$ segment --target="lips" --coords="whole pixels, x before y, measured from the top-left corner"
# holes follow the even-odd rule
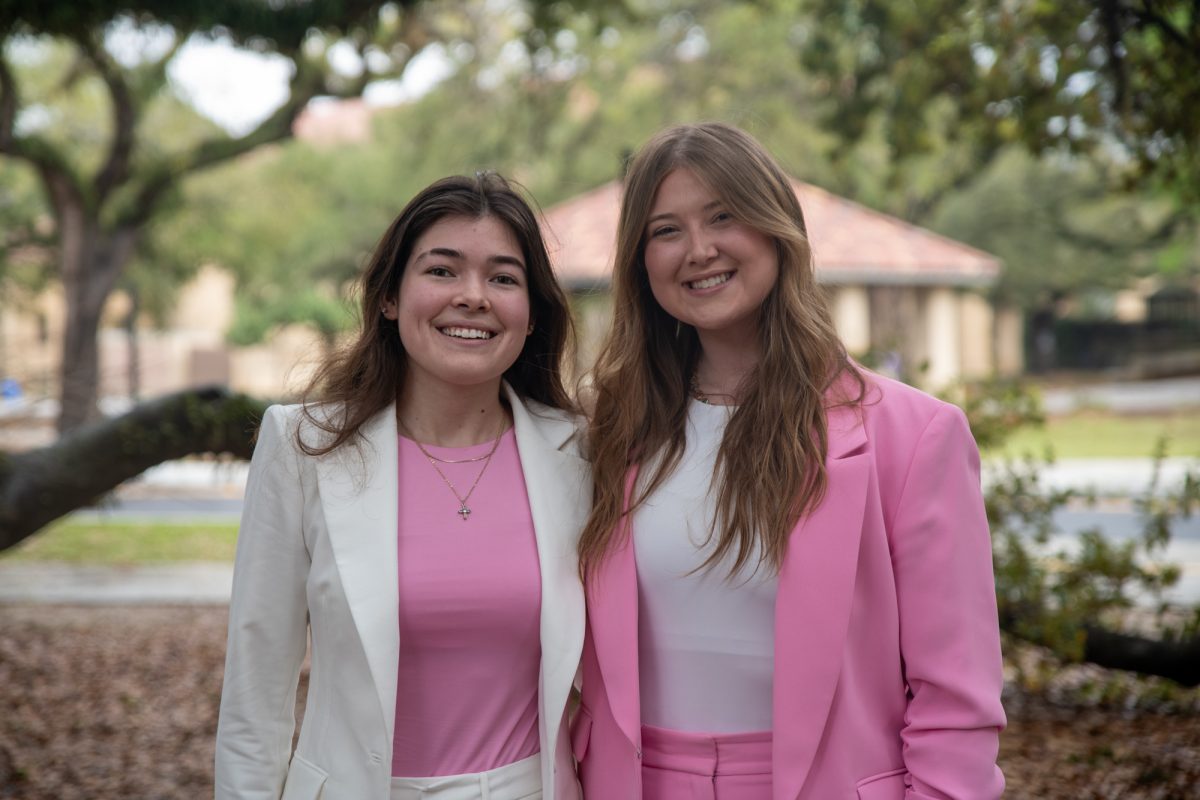
[[[471,340],[485,340],[493,337],[494,333],[490,331],[478,328],[459,326],[438,327],[439,332],[448,337]]]
[[[707,277],[700,280],[685,282],[685,286],[690,289],[699,290],[711,288],[722,284],[731,279],[734,273],[730,271]]]

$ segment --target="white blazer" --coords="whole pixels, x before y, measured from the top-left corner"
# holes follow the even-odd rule
[[[220,800],[385,800],[389,797],[399,648],[397,563],[397,424],[391,405],[364,426],[365,447],[343,447],[324,457],[308,457],[296,448],[295,433],[302,420],[299,406],[273,406],[267,410],[252,459],[236,555],[223,692],[216,741],[215,796]],[[576,542],[591,503],[591,473],[578,452],[575,421],[569,414],[518,398],[506,384],[535,532],[541,579],[539,723],[544,800],[578,800],[580,794],[569,744],[566,720],[567,700],[579,665],[585,628],[584,593],[577,574]],[[294,754],[292,750],[295,694],[311,631],[311,664],[306,710]]]

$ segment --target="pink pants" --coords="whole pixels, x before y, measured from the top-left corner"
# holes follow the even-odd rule
[[[767,731],[738,734],[699,734],[642,726],[642,772],[643,800],[770,800],[772,781],[771,733]]]

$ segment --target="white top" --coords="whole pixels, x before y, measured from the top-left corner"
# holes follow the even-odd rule
[[[715,506],[712,484],[714,462],[732,408],[691,401],[688,411],[686,448],[678,467],[633,515],[633,534],[639,590],[639,662],[642,722],[652,726],[690,732],[737,733],[772,730],[772,688],[775,602],[778,578],[769,565],[758,565],[756,555],[736,576],[729,576],[734,554],[706,571],[694,572],[715,546],[706,543]],[[652,473],[648,465],[642,473],[647,480]]]

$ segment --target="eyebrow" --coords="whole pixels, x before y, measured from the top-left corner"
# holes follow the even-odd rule
[[[417,256],[416,262],[428,257],[437,256],[459,260],[465,260],[463,252],[452,248],[434,247]],[[501,254],[494,254],[487,259],[488,263],[514,266],[524,270],[526,269],[524,262],[517,257]]]
[[[676,216],[673,212],[664,212],[649,218],[646,224],[649,225],[660,220],[670,218]],[[702,209],[702,211],[708,211],[714,208],[724,205],[720,200],[714,200],[705,205]]]

